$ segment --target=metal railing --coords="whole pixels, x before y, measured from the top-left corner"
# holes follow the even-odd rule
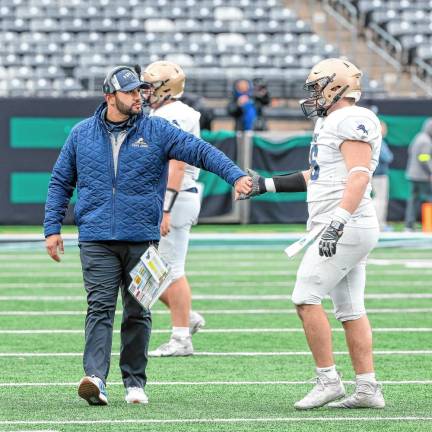
[[[337,41],[342,41],[343,39],[341,32],[342,27],[350,31],[351,35],[351,50],[350,50],[352,58],[356,58],[357,54],[358,27],[357,29],[358,16],[356,8],[345,0],[323,0],[323,7],[324,11],[335,19],[334,21],[336,25],[337,37]]]
[[[399,80],[403,71],[403,65],[402,60],[403,50],[400,42],[376,24],[372,23],[368,29],[363,28],[364,24],[360,22],[361,18],[356,8],[347,0],[323,0],[324,7],[325,11],[338,20],[347,28],[352,32],[352,39],[356,38],[360,36],[364,36],[366,45],[368,49],[366,53],[366,70],[371,71],[373,67],[377,67],[376,58],[374,60],[371,54],[374,53],[382,60],[383,66],[389,65],[396,71],[397,75],[396,79]],[[353,41],[351,45],[355,46]],[[353,53],[357,53],[354,49]]]
[[[425,92],[427,96],[432,96],[432,66],[421,59],[415,58],[414,65],[411,71],[411,78],[414,83]]]
[[[377,46],[377,48],[381,48],[381,53],[383,57],[388,63],[398,70],[402,70],[402,51],[403,51],[401,43],[395,38],[375,23],[371,23],[370,28],[373,33],[365,32],[366,37],[369,41]],[[378,38],[374,38],[373,32],[378,36]]]

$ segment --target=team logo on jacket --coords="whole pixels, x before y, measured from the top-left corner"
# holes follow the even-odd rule
[[[132,143],[132,147],[145,148],[149,147],[148,146],[148,145],[144,140],[142,137]]]

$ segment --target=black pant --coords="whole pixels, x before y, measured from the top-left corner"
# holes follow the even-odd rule
[[[123,307],[123,314],[121,328],[121,343],[119,363],[125,387],[144,387],[146,383],[146,372],[148,346],[151,330],[151,317],[131,295],[127,288],[131,281],[129,273],[151,242],[141,242],[137,243],[113,241],[105,242],[80,242],[80,255],[87,298],[88,307],[85,325],[85,347],[83,361],[85,375],[94,375],[100,378],[105,382],[109,372],[112,343],[113,324],[119,288],[121,288]]]

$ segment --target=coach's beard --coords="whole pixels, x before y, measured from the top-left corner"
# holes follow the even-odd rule
[[[134,103],[130,106],[127,105],[118,100],[116,96],[116,107],[117,109],[120,113],[129,117],[137,114],[141,111],[142,107],[141,103]]]

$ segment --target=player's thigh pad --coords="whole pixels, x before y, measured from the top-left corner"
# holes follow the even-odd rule
[[[158,249],[161,255],[169,265],[171,269],[172,276],[174,280],[181,278],[185,273],[185,262],[187,253],[191,226],[197,221],[200,208],[200,201],[197,193],[184,192],[180,192],[171,212],[171,220],[170,231],[167,236],[161,237]]]
[[[171,227],[178,227],[189,226],[189,228],[197,223],[201,205],[199,195],[198,193],[189,192],[181,191],[178,196],[172,209],[171,214]]]
[[[346,276],[329,292],[334,306],[334,314],[336,319],[340,321],[350,321],[358,319],[365,315],[364,295],[366,278],[366,258],[364,258],[346,274]]]
[[[346,227],[342,236],[337,245],[337,251],[335,255],[331,257],[320,256],[318,248],[319,238],[308,248],[301,262],[297,275],[295,286],[292,297],[292,301],[297,305],[304,304],[321,304],[322,299],[331,292],[352,269],[360,262],[364,259],[377,242],[379,232],[376,228],[369,229],[365,229]]]

